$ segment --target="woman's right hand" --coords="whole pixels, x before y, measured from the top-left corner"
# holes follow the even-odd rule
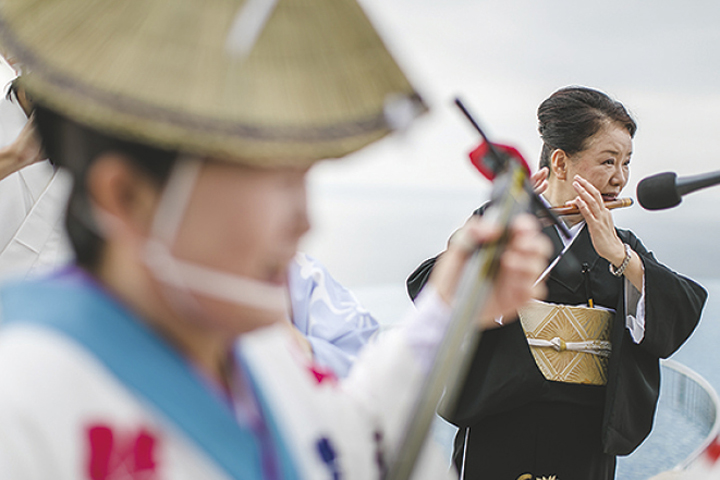
[[[530,180],[533,186],[534,192],[538,195],[543,194],[548,187],[548,179],[550,171],[548,167],[543,167],[531,176]]]
[[[541,233],[538,220],[530,215],[521,215],[512,222],[510,238],[500,261],[500,270],[495,280],[493,291],[478,320],[479,325],[484,329],[495,325],[494,319],[502,316],[513,317],[516,310],[533,298],[542,298],[546,295],[544,283],[535,286],[535,282],[547,265],[552,249],[550,241]],[[454,235],[447,250],[438,260],[429,280],[440,296],[447,304],[452,305],[458,284],[466,262],[480,244],[496,240],[501,234],[500,228],[484,218],[473,217]]]

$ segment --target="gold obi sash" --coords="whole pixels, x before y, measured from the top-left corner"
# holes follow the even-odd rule
[[[538,301],[534,301],[518,311],[520,320],[537,366],[546,379],[560,382],[597,385],[606,385],[608,364],[611,347],[610,337],[613,313],[605,309],[551,304]]]

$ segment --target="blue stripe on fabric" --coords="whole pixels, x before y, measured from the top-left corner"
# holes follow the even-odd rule
[[[8,286],[0,292],[3,318],[2,325],[30,323],[60,331],[78,342],[90,351],[130,389],[146,399],[191,439],[219,466],[233,478],[246,480],[263,478],[260,446],[252,431],[239,425],[230,407],[206,386],[183,358],[163,341],[147,326],[138,320],[118,303],[88,283],[66,282],[50,280]],[[296,479],[298,474],[271,418],[277,450],[285,479]],[[264,412],[268,413],[267,405],[261,405]]]

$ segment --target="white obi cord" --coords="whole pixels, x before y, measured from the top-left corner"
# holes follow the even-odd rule
[[[228,302],[266,310],[288,312],[288,298],[285,287],[263,282],[243,276],[214,269],[201,265],[176,258],[172,253],[178,230],[182,222],[202,165],[201,161],[195,158],[181,156],[176,160],[156,210],[144,259],[145,263],[157,279],[170,286]]]
[[[529,345],[533,347],[537,347],[554,348],[557,352],[568,351],[591,354],[605,357],[609,357],[611,352],[611,342],[605,341],[595,340],[576,342],[566,342],[559,337],[554,337],[552,340],[546,340],[531,338],[527,339]]]

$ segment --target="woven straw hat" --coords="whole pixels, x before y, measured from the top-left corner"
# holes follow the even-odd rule
[[[426,109],[355,0],[1,0],[0,5],[0,43],[30,72],[23,77],[24,86],[35,100],[75,120],[126,139],[252,165],[268,166],[309,165],[318,159],[340,157],[377,140],[392,130],[395,122],[403,123]]]

